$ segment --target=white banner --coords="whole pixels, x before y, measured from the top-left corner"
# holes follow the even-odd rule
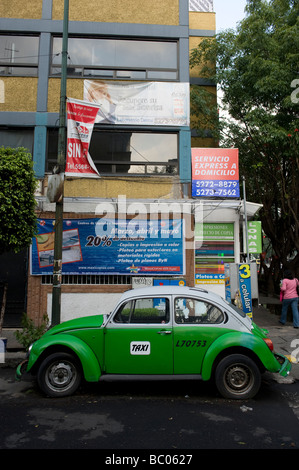
[[[190,110],[189,83],[163,82],[140,82],[136,83],[128,82],[111,82],[84,80],[84,100],[96,104],[100,107],[95,123],[106,123],[130,125],[184,126],[189,126],[190,122]]]

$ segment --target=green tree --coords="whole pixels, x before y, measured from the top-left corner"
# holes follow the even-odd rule
[[[263,207],[259,214],[264,232],[271,241],[274,253],[273,262],[268,273],[270,279],[277,283],[281,275],[280,266],[292,268],[299,276],[299,121],[299,106],[296,91],[292,87],[297,81],[299,70],[299,0],[247,0],[246,15],[235,30],[227,30],[219,34],[214,38],[203,41],[191,54],[190,62],[192,67],[197,67],[201,77],[215,80],[221,92],[224,115],[220,113],[219,118],[215,119],[216,111],[207,113],[211,118],[207,127],[219,141],[221,147],[234,147],[239,148],[241,176],[245,176],[247,198],[254,202],[261,203]],[[193,87],[191,93],[191,110],[197,113],[199,123],[202,124],[201,115],[205,113],[205,101],[204,92]]]
[[[36,186],[36,181],[34,177],[32,158],[30,154],[23,148],[14,149],[1,147],[0,150],[0,218],[1,222],[0,231],[0,253],[11,251],[18,252],[31,244],[32,238],[36,233],[37,229],[35,210],[36,201],[35,203],[34,193]]]

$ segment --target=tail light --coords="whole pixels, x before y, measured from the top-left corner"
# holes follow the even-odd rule
[[[272,352],[274,350],[273,341],[272,343],[271,339],[267,338],[263,338],[264,341]]]

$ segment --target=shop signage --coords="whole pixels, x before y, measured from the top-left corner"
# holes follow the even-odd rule
[[[153,284],[155,286],[167,286],[165,285],[174,286],[186,286],[186,280],[181,278],[182,279],[172,278],[165,278],[161,279],[154,279]]]
[[[224,269],[225,263],[230,263],[234,262],[234,223],[195,223],[195,285],[204,284],[224,284],[225,280],[225,276]]]
[[[251,282],[251,272],[249,264],[239,264],[239,291],[242,304],[242,308],[245,313],[250,317],[252,317],[252,305]]]
[[[238,159],[238,149],[208,148],[192,148],[192,197],[209,197],[232,198],[240,198]]]
[[[252,222],[248,222],[247,226],[248,236],[248,249],[249,253],[253,253],[255,254],[262,253],[262,237],[261,222],[259,221],[250,221]]]
[[[184,222],[180,219],[151,221],[147,220],[136,221],[132,220],[115,220],[91,218],[92,219],[67,219],[63,221],[63,239],[62,274],[111,274],[149,276],[158,275],[177,276],[185,274],[184,240]],[[54,219],[38,219],[38,234],[33,240],[31,248],[31,275],[37,275],[52,274],[54,257]]]

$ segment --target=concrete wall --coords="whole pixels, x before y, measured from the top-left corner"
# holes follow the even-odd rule
[[[77,21],[103,22],[107,23],[112,22],[126,23],[149,24],[179,25],[179,0],[152,0],[148,1],[140,0],[108,0],[89,0],[87,4],[84,0],[70,0],[70,21]],[[53,0],[53,10],[52,19],[59,20],[63,18],[63,0]]]

